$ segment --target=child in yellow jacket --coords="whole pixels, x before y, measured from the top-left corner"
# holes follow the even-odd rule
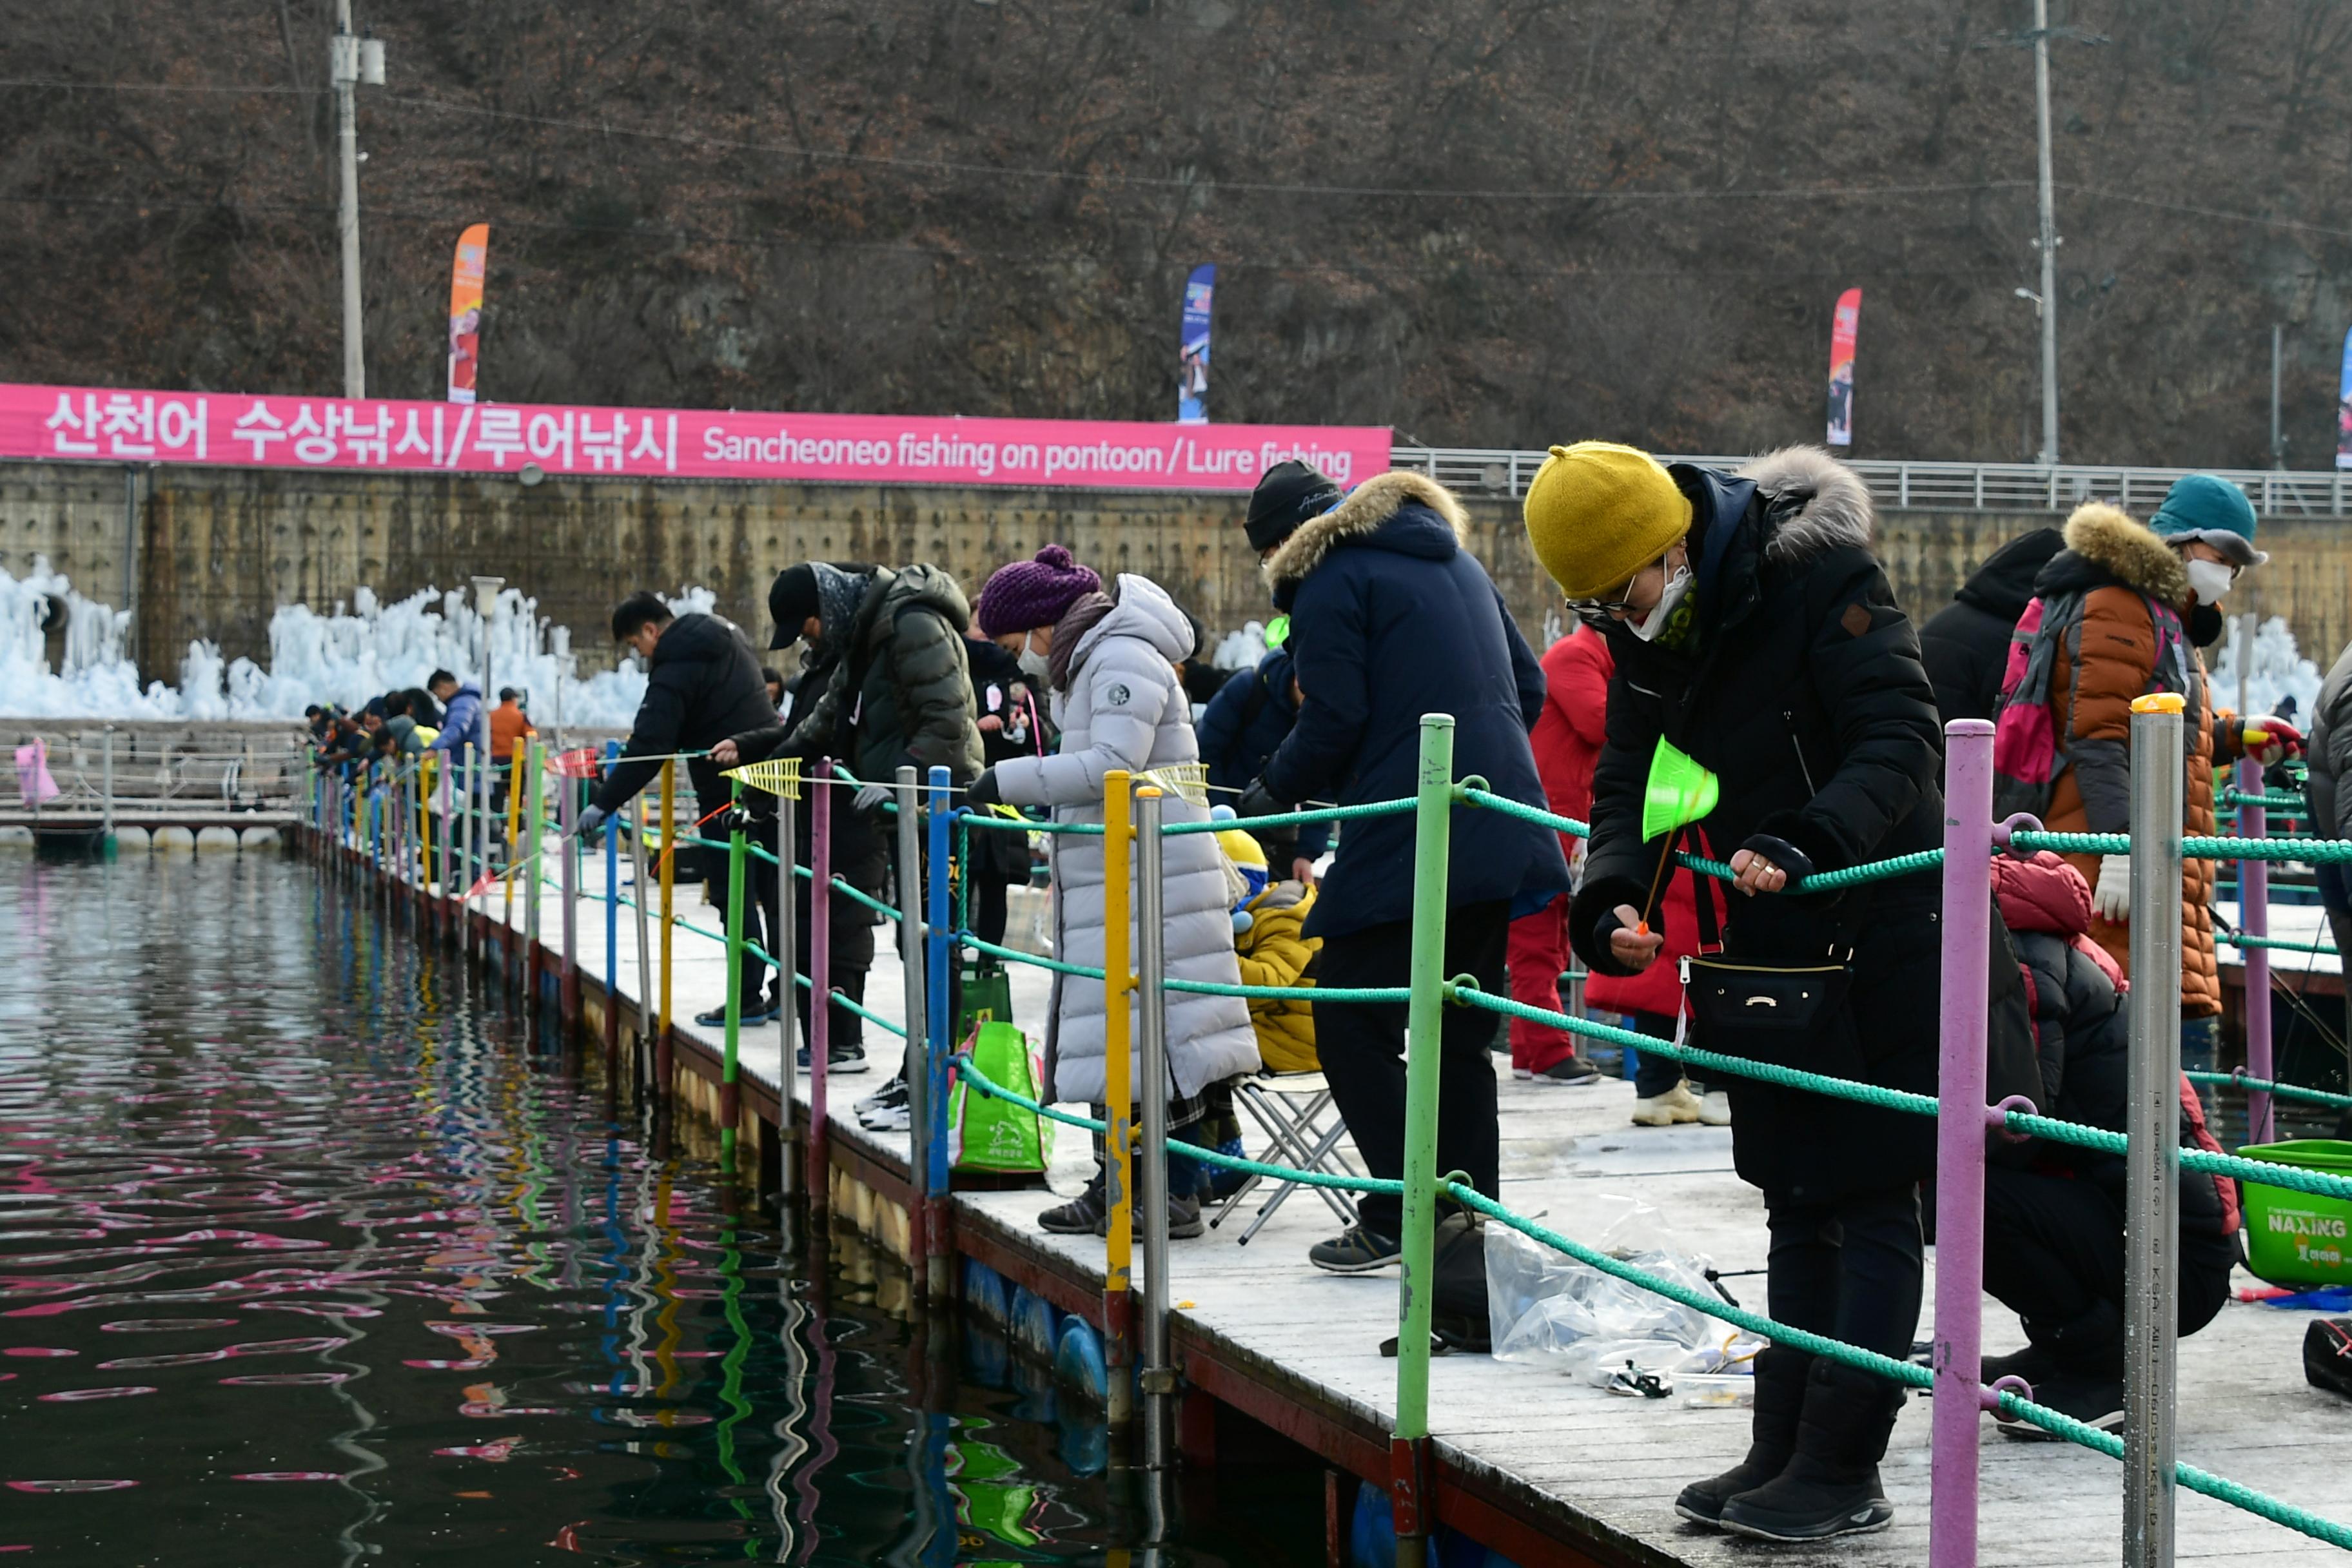
[[[1268,864],[1263,849],[1249,834],[1230,827],[1216,836],[1247,887],[1234,913],[1234,938],[1242,984],[1254,986],[1297,987],[1314,985],[1312,970],[1322,942],[1301,935],[1301,928],[1318,896],[1313,886],[1293,881],[1268,881]],[[1277,1073],[1319,1071],[1311,1003],[1303,999],[1252,997],[1247,1002],[1265,1070]],[[1241,1131],[1229,1085],[1221,1082],[1206,1089],[1202,1138],[1223,1153],[1242,1154]],[[1212,1167],[1207,1169],[1211,1195],[1222,1197],[1244,1181],[1242,1173]]]

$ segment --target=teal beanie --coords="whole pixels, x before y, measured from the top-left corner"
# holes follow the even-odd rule
[[[2268,560],[2267,554],[2254,548],[2257,516],[2245,492],[2237,484],[2211,474],[2191,473],[2176,481],[2150,521],[2151,529],[2170,542],[2180,543],[2193,538],[2215,547],[2241,567],[2260,565]]]

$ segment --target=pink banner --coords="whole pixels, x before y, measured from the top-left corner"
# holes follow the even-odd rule
[[[1346,487],[1390,467],[1390,433],[1387,428],[1142,423],[629,409],[125,391],[0,384],[0,458],[69,459],[296,468],[514,473],[531,464],[549,476],[564,475],[1145,489],[1249,490],[1267,467],[1294,458],[1309,462]]]

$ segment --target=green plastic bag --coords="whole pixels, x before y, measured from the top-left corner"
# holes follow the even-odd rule
[[[975,1028],[989,1023],[1013,1023],[1010,978],[1001,963],[987,957],[966,954],[959,963],[957,973],[957,1013],[955,1038],[969,1039]]]
[[[1043,1173],[1052,1159],[1054,1124],[1035,1112],[970,1089],[959,1076],[951,1088],[949,1112],[949,1151],[952,1170],[967,1172]],[[967,1042],[975,1067],[992,1083],[1030,1099],[1038,1099],[1043,1065],[1020,1030],[1007,1022],[981,1023]]]

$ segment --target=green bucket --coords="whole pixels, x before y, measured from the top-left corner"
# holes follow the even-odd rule
[[[2280,1286],[2308,1287],[2352,1284],[2352,1200],[2315,1195],[2255,1182],[2241,1182],[2250,1269],[2263,1279]],[[2241,1147],[2237,1152],[2241,1157],[2352,1177],[2352,1141],[2308,1139]]]

